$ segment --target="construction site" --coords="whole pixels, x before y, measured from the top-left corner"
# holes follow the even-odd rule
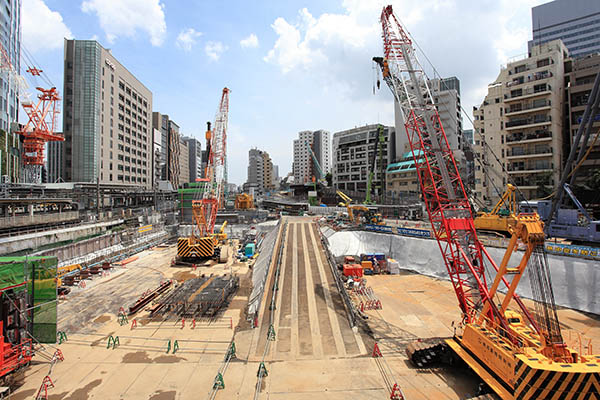
[[[119,183],[83,182],[43,183],[44,145],[65,140],[55,126],[59,96],[56,89],[39,89],[38,103],[23,103],[29,122],[21,127],[25,184],[0,183],[0,389],[0,399],[27,400],[133,399],[156,400],[197,399],[407,399],[600,399],[600,224],[572,190],[578,170],[590,153],[585,153],[595,117],[600,114],[600,71],[596,77],[556,191],[536,201],[523,200],[516,182],[509,182],[493,208],[477,207],[462,177],[412,37],[389,4],[381,9],[382,54],[372,58],[378,89],[390,89],[404,123],[411,168],[419,193],[396,201],[384,201],[383,186],[376,186],[375,177],[384,175],[384,125],[377,125],[372,136],[364,198],[328,184],[312,143],[298,141],[309,161],[311,181],[296,184],[294,190],[267,194],[228,189],[228,142],[231,89],[224,87],[218,96],[217,112],[205,129],[206,157],[202,175],[176,189],[169,184],[135,188]],[[3,49],[0,59],[2,71],[17,80],[18,73]],[[402,160],[393,168],[408,169],[410,163]],[[43,72],[31,65],[27,72],[38,76]]]

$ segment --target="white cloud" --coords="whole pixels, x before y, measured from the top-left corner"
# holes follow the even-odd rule
[[[153,46],[160,46],[164,41],[166,33],[166,26],[164,10],[164,5],[158,0],[84,0],[81,7],[83,12],[90,13],[94,13],[98,16],[101,28],[104,30],[107,39],[109,43],[113,43],[117,37],[122,36],[132,38],[136,37],[138,31],[144,32],[150,37],[150,41]]]
[[[374,103],[366,97],[371,91],[371,57],[382,54],[381,25],[379,19],[383,5],[392,3],[395,12],[438,70],[444,76],[456,76],[460,79],[464,107],[470,114],[471,106],[481,103],[488,84],[494,81],[507,57],[526,52],[528,38],[531,34],[530,18],[531,8],[545,0],[524,0],[516,3],[511,0],[483,1],[477,0],[427,0],[419,2],[408,0],[342,0],[343,13],[325,13],[314,17],[306,7],[300,10],[294,19],[276,18],[271,26],[278,37],[264,58],[266,62],[278,67],[282,73],[290,75],[299,80],[310,79],[319,83],[323,91],[340,90],[352,98],[356,107],[364,102]],[[432,67],[424,66],[428,74],[432,76]],[[421,62],[426,65],[424,57],[420,55]]]
[[[208,57],[212,60],[214,61],[218,61],[222,53],[226,51],[228,47],[219,42],[210,41],[206,43],[205,48],[205,52]]]
[[[259,42],[257,36],[253,33],[251,33],[248,37],[241,40],[240,44],[242,48],[256,48],[259,46]]]
[[[196,39],[203,35],[201,33],[192,28],[189,28],[181,31],[177,37],[176,41],[176,45],[184,50],[189,52],[196,43]]]
[[[31,52],[36,52],[46,50],[55,50],[63,47],[63,38],[72,38],[72,34],[68,27],[66,26],[60,13],[55,11],[50,10],[43,0],[23,0],[22,5],[21,26],[24,46]]]

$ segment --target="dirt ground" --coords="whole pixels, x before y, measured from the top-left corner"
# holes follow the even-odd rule
[[[59,304],[59,328],[68,334],[68,342],[47,348],[50,353],[58,346],[66,359],[55,365],[50,375],[55,387],[49,390],[49,399],[143,399],[164,400],[210,398],[225,399],[305,399],[389,399],[393,384],[399,384],[407,399],[466,399],[476,391],[477,378],[463,370],[434,369],[416,370],[408,363],[404,350],[407,343],[416,338],[447,337],[453,334],[452,322],[460,318],[455,297],[449,282],[414,274],[369,276],[366,281],[382,304],[382,310],[366,311],[368,331],[351,329],[320,241],[317,227],[310,218],[286,217],[289,222],[283,245],[279,284],[274,292],[275,268],[271,268],[267,281],[267,289],[261,305],[259,328],[254,329],[246,320],[245,310],[251,289],[251,271],[246,264],[229,262],[225,265],[202,266],[197,269],[169,266],[175,252],[174,246],[140,252],[138,260],[104,277],[95,278],[83,289],[76,289]],[[226,311],[215,322],[201,321],[192,329],[190,321],[152,321],[139,314],[136,328],[131,328],[132,317],[123,327],[117,321],[118,308],[130,306],[145,290],[154,288],[164,279],[186,279],[204,274],[223,274],[233,272],[241,277],[240,287]],[[600,321],[573,310],[559,310],[564,336],[570,345],[585,352],[590,343],[600,350]],[[51,365],[37,355],[34,364],[26,370],[24,383],[10,398],[16,400],[33,398]],[[213,385],[232,337],[235,341],[237,353],[223,374],[225,387],[211,397]],[[267,373],[258,386],[257,372],[263,359]],[[374,343],[378,343],[384,359],[371,357]],[[108,338],[119,336],[119,347],[107,349]],[[275,341],[266,340],[270,324],[275,332]],[[275,309],[269,307],[272,294],[276,293]],[[176,339],[180,348],[175,354],[171,349]]]

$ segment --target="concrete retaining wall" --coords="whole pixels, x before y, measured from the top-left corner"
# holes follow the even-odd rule
[[[361,231],[342,231],[334,233],[327,227],[323,232],[328,238],[331,251],[335,257],[347,255],[353,255],[357,256],[364,253],[382,252],[399,262],[401,268],[414,271],[426,275],[447,280],[448,276],[437,242],[433,240]],[[600,266],[598,261],[573,258],[555,255],[548,255],[550,269],[555,299],[558,305],[592,313],[600,314],[600,295],[598,289],[600,285]],[[517,291],[520,296],[531,298],[531,291],[528,273],[526,272],[522,278]],[[498,266],[506,250],[487,247],[488,251]],[[516,266],[522,257],[523,253],[519,251],[511,257],[509,265]],[[488,281],[491,285],[495,272],[491,266],[486,266]]]
[[[38,213],[31,215],[24,215],[0,218],[0,228],[2,229],[34,225],[58,223],[71,221],[79,219],[79,211],[64,211],[66,212],[54,213]]]
[[[0,254],[7,254],[23,250],[32,249],[36,249],[49,244],[71,240],[90,235],[101,233],[111,226],[123,223],[122,219],[112,221],[52,230],[22,235],[4,238],[0,238]]]

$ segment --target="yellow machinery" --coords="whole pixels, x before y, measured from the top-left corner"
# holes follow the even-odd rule
[[[600,355],[583,354],[567,346],[563,339],[553,296],[548,265],[544,248],[544,225],[537,214],[521,214],[515,217],[515,226],[509,228],[512,234],[509,244],[489,291],[489,296],[493,301],[484,302],[480,310],[473,310],[474,315],[464,319],[461,332],[457,332],[454,337],[441,344],[425,345],[418,343],[409,344],[406,351],[412,362],[421,368],[448,358],[453,353],[463,360],[497,394],[503,399],[600,399]],[[536,306],[532,312],[527,309],[515,292],[524,273],[527,268],[533,270],[528,273]],[[511,257],[516,254],[520,242],[526,249],[517,266],[509,265]],[[504,284],[507,293],[500,293],[498,289]],[[448,347],[452,353],[447,352]]]
[[[57,286],[61,286],[62,284],[62,278],[69,273],[76,270],[81,270],[81,264],[72,264],[74,265],[69,265],[57,268],[57,276],[56,280],[57,282]]]
[[[365,223],[372,224],[383,225],[383,219],[381,215],[382,214],[374,213],[370,209],[365,206],[361,205],[356,205],[350,204],[353,200],[343,192],[337,189],[336,194],[344,201],[339,203],[339,206],[347,208],[348,216],[351,223],[361,224],[361,217],[364,217]]]
[[[491,212],[479,212],[474,220],[474,225],[477,230],[482,230],[493,231],[508,234],[510,233],[510,227],[514,227],[516,223],[517,205],[515,194],[516,188],[509,183],[506,190]],[[502,207],[506,204],[506,208]]]
[[[490,302],[485,303],[475,322],[465,325],[462,334],[446,342],[472,369],[478,373],[492,389],[504,399],[577,399],[600,398],[600,355],[585,355],[567,347],[563,340],[552,293],[547,261],[544,251],[544,225],[537,214],[521,214],[516,218],[516,226],[507,228],[513,233],[508,247],[490,290],[490,297],[499,303],[499,312],[505,319],[489,318]],[[536,300],[533,315],[508,309],[511,300],[518,302],[515,292],[526,268],[532,268],[529,275]],[[519,241],[527,247],[517,266],[509,266],[511,256],[516,252]],[[507,283],[509,277],[506,294],[501,297],[498,290],[502,283]],[[508,322],[504,327],[502,321]]]
[[[253,196],[247,193],[243,193],[241,194],[236,195],[235,202],[235,209],[241,210],[246,209],[254,209],[254,205]]]

